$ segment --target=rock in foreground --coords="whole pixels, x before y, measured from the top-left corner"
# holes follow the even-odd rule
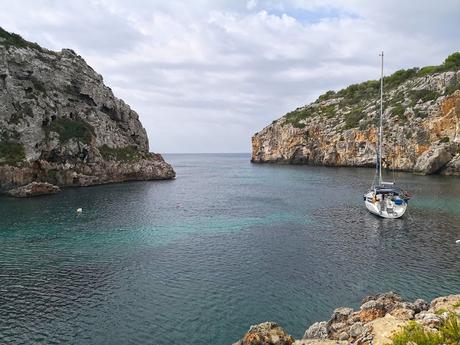
[[[294,343],[294,339],[289,335],[279,326],[275,323],[271,322],[267,322],[252,326],[248,332],[247,332],[241,340],[232,345],[290,345]]]
[[[233,345],[266,345],[270,344],[319,345],[352,344],[384,345],[391,343],[392,336],[413,320],[430,332],[437,332],[449,312],[460,317],[460,295],[453,295],[436,298],[429,304],[420,298],[412,302],[406,301],[393,292],[389,292],[366,297],[359,310],[355,311],[351,308],[336,308],[328,321],[316,322],[306,330],[303,338],[294,341],[280,326],[271,322],[266,322],[252,327],[241,340]],[[271,336],[272,333],[277,337]]]
[[[146,132],[139,120],[137,113],[121,100],[115,97],[111,89],[103,84],[103,78],[87,65],[83,58],[70,49],[64,49],[60,52],[49,51],[14,34],[9,33],[0,28],[0,193],[34,182],[45,182],[59,186],[83,186],[132,180],[172,179],[175,175],[174,170],[160,155],[149,153],[149,144]]]

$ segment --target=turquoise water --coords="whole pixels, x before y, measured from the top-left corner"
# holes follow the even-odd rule
[[[414,194],[405,217],[399,220],[381,220],[369,214],[362,203],[362,195],[373,176],[372,169],[334,168],[298,166],[254,165],[249,163],[249,155],[169,155],[165,158],[174,165],[178,178],[172,181],[140,182],[65,190],[57,195],[21,200],[0,196],[0,344],[230,344],[240,338],[252,323],[274,320],[298,338],[310,323],[327,318],[335,307],[346,305],[357,307],[364,295],[392,289],[409,299],[460,292],[460,246],[454,243],[460,236],[460,178],[427,177],[398,173],[397,180]],[[83,207],[84,213],[77,216],[75,209]]]

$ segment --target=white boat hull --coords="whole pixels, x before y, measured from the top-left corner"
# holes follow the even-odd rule
[[[365,199],[365,205],[368,210],[372,213],[380,217],[385,218],[389,218],[393,219],[402,217],[407,209],[407,203],[403,200],[401,205],[398,205],[389,199],[383,200],[385,201],[380,200],[376,200],[374,192],[370,191],[364,195]]]

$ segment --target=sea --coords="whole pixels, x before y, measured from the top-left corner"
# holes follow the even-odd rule
[[[410,301],[420,297],[428,301],[436,296],[460,293],[460,228],[460,181],[459,177],[419,176],[407,173],[387,173],[386,180],[395,180],[413,195],[403,219],[391,220],[378,218],[366,211],[362,196],[372,182],[375,170],[366,168],[340,168],[263,164],[250,164],[250,154],[171,154],[164,157],[175,167],[178,176],[175,180],[138,182],[65,189],[59,194],[26,199],[0,197],[0,344],[56,344],[229,345],[241,338],[251,325],[266,321],[275,321],[296,338],[301,337],[308,326],[314,322],[328,319],[335,308],[342,306],[358,307],[365,296],[381,292],[394,291]]]

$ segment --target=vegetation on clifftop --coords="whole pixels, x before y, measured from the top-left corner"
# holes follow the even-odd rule
[[[329,118],[333,117],[339,109],[343,109],[344,121],[344,129],[354,128],[359,126],[359,121],[365,117],[363,106],[371,104],[378,101],[380,89],[380,80],[370,80],[365,82],[357,84],[353,84],[343,89],[336,92],[331,90],[320,96],[315,102],[317,104],[322,102],[336,100],[333,105],[323,107],[311,105],[299,108],[284,115],[285,123],[290,124],[298,128],[305,128],[303,120],[315,116],[325,116]],[[429,66],[421,68],[402,69],[395,72],[392,75],[384,77],[384,82],[386,94],[390,91],[393,90],[408,80],[424,76],[435,73],[460,70],[460,52],[455,52],[446,58],[442,64],[437,66]],[[426,102],[434,100],[443,95],[437,91],[424,89],[410,91],[408,95],[401,93],[396,94],[390,99],[385,100],[385,107],[389,106],[393,108],[392,115],[398,118],[401,123],[406,121],[405,111],[407,106],[414,107],[419,101]],[[449,95],[460,89],[460,80],[453,78],[451,82],[445,89],[444,95]],[[409,105],[403,105],[406,96],[410,101]],[[416,109],[413,111],[417,117],[427,114],[419,114]]]
[[[24,39],[19,35],[14,33],[10,33],[2,28],[1,26],[0,29],[0,45],[8,46],[6,47],[12,46],[20,48],[31,48],[36,49],[41,51],[44,49],[41,47],[36,43],[30,42]]]

